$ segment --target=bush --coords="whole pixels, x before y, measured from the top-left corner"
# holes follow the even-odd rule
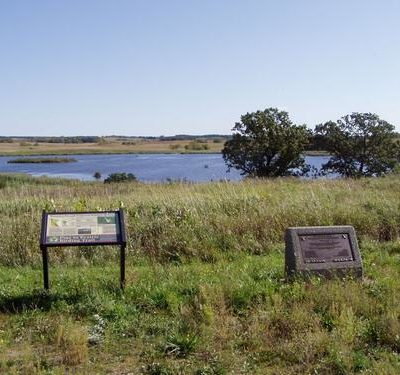
[[[185,144],[185,148],[186,150],[197,151],[201,151],[208,150],[209,148],[208,144],[204,143],[201,143],[197,141],[193,141],[186,145]]]
[[[118,173],[111,173],[104,181],[104,183],[123,182],[128,182],[137,181],[137,180],[136,176],[131,173],[128,173],[120,172]]]

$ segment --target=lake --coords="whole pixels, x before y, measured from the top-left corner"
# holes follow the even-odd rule
[[[100,172],[103,179],[111,173],[120,172],[133,173],[140,181],[151,182],[164,182],[170,180],[184,180],[196,182],[201,182],[223,180],[240,180],[242,177],[237,169],[227,172],[227,168],[221,154],[119,154],[103,155],[72,155],[77,162],[68,163],[40,164],[10,164],[6,162],[17,157],[0,157],[0,172],[17,173],[24,173],[34,176],[45,176],[85,180],[94,180],[93,175],[96,171]],[[307,163],[319,169],[330,158],[326,156],[309,156],[305,158]],[[71,157],[71,155],[57,155],[57,157]]]

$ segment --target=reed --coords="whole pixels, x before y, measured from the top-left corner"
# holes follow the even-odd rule
[[[18,158],[9,160],[7,163],[21,164],[25,164],[29,163],[34,164],[42,164],[61,163],[66,163],[77,162],[77,160],[73,158],[61,157],[33,157],[27,158],[29,157],[26,157],[22,158]]]

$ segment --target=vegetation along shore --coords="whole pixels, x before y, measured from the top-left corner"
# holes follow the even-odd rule
[[[400,372],[400,246],[398,241],[400,233],[400,177],[395,175],[379,178],[304,181],[292,178],[265,180],[252,179],[236,183],[218,183],[198,184],[181,183],[159,184],[82,182],[12,175],[0,175],[0,208],[2,215],[0,226],[0,373],[123,373],[146,374],[289,374],[310,373],[333,374],[394,374]],[[316,278],[309,282],[299,281],[289,284],[284,281],[283,232],[287,226],[352,224],[357,232],[364,264],[364,280],[323,280]],[[79,210],[116,209],[122,205],[125,209],[128,235],[127,283],[124,294],[118,288],[118,248],[53,248],[50,252],[52,290],[49,295],[43,292],[39,234],[42,209],[64,211]]]
[[[77,162],[77,160],[73,158],[61,157],[51,157],[53,158],[48,157],[44,158],[45,157],[38,158],[40,157],[30,158],[25,158],[27,157],[23,158],[12,159],[7,162],[8,163],[24,164],[29,163],[39,164],[56,163],[64,163]]]

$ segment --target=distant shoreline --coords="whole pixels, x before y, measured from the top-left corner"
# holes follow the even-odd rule
[[[221,152],[175,152],[159,151],[161,152],[153,151],[138,151],[140,152],[132,151],[97,151],[84,152],[74,151],[63,151],[58,152],[30,153],[0,153],[0,157],[8,157],[19,156],[23,157],[46,156],[69,155],[77,156],[88,155],[136,155],[134,154],[141,155],[147,155],[151,154],[164,155],[162,154],[169,155],[177,155],[182,154],[182,155],[205,154],[221,154]]]
[[[8,160],[7,163],[16,164],[41,164],[64,163],[68,163],[77,162],[77,159],[65,157],[55,157],[51,158],[35,157],[28,157],[30,156],[26,157]]]
[[[62,150],[55,152],[35,152],[31,153],[27,152],[9,152],[11,153],[0,152],[0,157],[14,157],[46,156],[69,155],[79,156],[86,155],[124,155],[122,154],[131,155],[147,155],[151,154],[164,155],[177,155],[181,154],[183,155],[206,154],[204,155],[213,154],[221,154],[221,151],[188,151],[184,152],[168,151],[135,151],[117,150],[113,151],[107,150],[101,150],[81,151],[75,150]],[[315,151],[311,150],[303,153],[303,155],[308,156],[329,156],[329,153],[325,151]]]
[[[15,139],[11,142],[0,142],[0,156],[13,156],[17,157],[26,156],[46,156],[69,155],[90,155],[139,154],[220,154],[227,139],[221,136],[211,136],[194,139],[175,139],[161,140],[161,138],[152,140],[146,139],[126,139],[106,138],[101,141],[103,142],[67,143],[40,142],[24,140],[24,141]],[[303,154],[311,156],[324,156],[328,154],[323,151],[307,151]]]

